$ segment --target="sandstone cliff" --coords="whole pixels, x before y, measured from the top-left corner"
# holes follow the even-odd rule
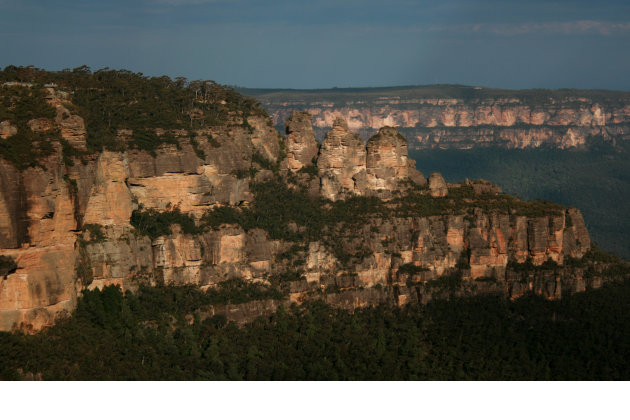
[[[198,129],[193,134],[170,130],[178,144],[161,144],[153,153],[143,150],[106,151],[73,157],[69,166],[60,141],[52,141],[56,149],[37,167],[21,170],[0,159],[0,254],[14,259],[18,268],[0,278],[0,331],[16,327],[37,330],[54,322],[55,318],[72,310],[82,289],[115,284],[133,291],[139,283],[194,284],[207,289],[235,277],[264,284],[278,281],[292,303],[319,297],[339,306],[353,308],[395,298],[395,303],[422,302],[451,288],[461,293],[498,292],[514,297],[531,290],[550,298],[598,284],[566,268],[525,280],[513,273],[515,264],[555,264],[561,267],[570,258],[582,258],[590,248],[589,236],[579,210],[523,203],[506,196],[489,183],[475,182],[447,186],[438,174],[430,176],[429,185],[407,157],[407,140],[392,127],[383,127],[365,145],[343,119],[336,119],[318,152],[308,114],[295,114],[288,123],[285,143],[263,117],[248,117],[243,123]],[[289,180],[288,192],[316,184],[322,197],[301,204],[340,215],[319,226],[318,236],[308,234],[308,228],[292,221],[286,228],[295,235],[281,238],[270,230],[234,221],[203,225],[204,215],[221,208],[239,211],[251,208],[256,198],[251,185],[275,177]],[[50,98],[61,118],[31,125],[32,131],[47,124],[60,129],[61,139],[85,149],[82,117],[70,114],[71,102],[52,91]],[[134,212],[140,210],[150,215],[169,214],[179,217],[167,233],[147,234],[143,225],[131,224]],[[308,178],[287,179],[285,170],[296,173],[314,164],[317,172]],[[275,304],[247,306],[252,314],[276,308]],[[119,142],[128,142],[133,130],[118,131]],[[342,199],[350,199],[358,213],[349,215]],[[459,276],[452,285],[447,278],[455,273]],[[2,125],[10,136],[10,124]],[[155,126],[155,132],[168,132]]]
[[[293,110],[303,110],[312,114],[316,131],[319,135],[329,129],[337,118],[346,118],[350,129],[367,138],[383,126],[395,126],[408,137],[412,149],[435,148],[457,148],[464,149],[481,146],[497,146],[509,148],[524,148],[546,146],[561,148],[580,147],[595,139],[612,142],[630,139],[630,96],[622,92],[574,91],[507,91],[494,89],[458,87],[412,88],[368,90],[302,92],[299,96],[290,92],[267,92],[257,95],[277,125],[282,124]]]

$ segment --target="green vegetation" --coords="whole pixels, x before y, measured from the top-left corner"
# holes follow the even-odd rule
[[[21,372],[41,373],[45,380],[240,380],[629,380],[630,324],[626,315],[630,309],[630,280],[553,301],[528,296],[512,302],[498,297],[452,298],[448,301],[433,301],[424,306],[364,308],[351,313],[315,301],[282,309],[267,319],[261,318],[239,329],[222,315],[204,318],[203,311],[207,304],[230,301],[222,291],[204,293],[193,287],[159,286],[155,288],[141,286],[139,292],[122,294],[115,286],[99,291],[85,291],[72,317],[36,335],[0,333],[0,380],[21,379]]]
[[[56,90],[71,92],[72,111],[83,117],[86,123],[88,152],[104,150],[124,150],[129,147],[147,150],[154,154],[156,148],[165,143],[178,144],[176,139],[169,133],[158,137],[153,130],[158,127],[166,130],[181,129],[195,129],[232,124],[247,126],[247,116],[267,115],[255,99],[242,96],[230,88],[222,86],[212,81],[188,81],[184,78],[150,77],[124,70],[101,69],[94,72],[86,66],[54,72],[50,72],[31,67],[6,66],[0,73],[0,85],[7,82],[27,83],[31,86],[0,86],[0,121],[9,120],[18,123],[18,134],[12,137],[12,142],[0,141],[0,154],[21,169],[36,165],[39,160],[52,152],[44,141],[29,130],[19,129],[31,118],[54,118],[55,110],[43,101],[43,85],[54,84]],[[119,129],[130,129],[135,132],[129,145],[122,144],[116,136]],[[211,145],[216,146],[217,142],[210,139]],[[33,144],[39,146],[34,151]],[[53,133],[45,133],[50,137]]]
[[[539,265],[534,265],[531,257],[528,257],[526,261],[522,263],[519,263],[515,261],[509,261],[507,265],[507,269],[520,273],[525,273],[538,271],[545,270],[553,270],[559,268],[558,264],[550,258],[546,260],[546,261]],[[584,261],[595,261],[586,255],[585,254]],[[573,266],[578,265],[573,262],[574,261],[569,259],[570,263],[565,265]]]
[[[215,139],[214,139],[212,135],[208,135],[208,141],[211,146],[215,148],[218,148],[222,145]]]
[[[302,167],[298,172],[299,173],[304,173],[310,176],[311,180],[312,179],[318,175],[318,170],[317,166],[313,164],[314,165],[310,165]]]
[[[479,196],[474,195],[472,187],[464,185],[458,188],[450,188],[447,197],[434,198],[422,191],[413,192],[397,198],[394,203],[398,204],[397,215],[404,216],[435,216],[447,214],[463,214],[474,208],[479,208],[488,213],[510,214],[530,217],[561,216],[564,212],[564,206],[543,200],[523,201],[506,194],[487,194]]]
[[[398,269],[398,273],[400,274],[413,275],[420,274],[418,273],[429,271],[429,269],[425,267],[416,266],[415,264],[411,263],[401,265]]]
[[[240,304],[255,300],[284,299],[285,295],[274,288],[257,283],[250,282],[235,277],[218,284],[215,288],[211,288],[204,292],[197,285],[175,286],[168,286],[161,284],[154,286],[141,285],[137,295],[131,295],[132,299],[137,298],[147,319],[158,320],[163,312],[173,315],[179,322],[185,322],[185,316],[198,310],[202,310],[210,305],[233,304]]]
[[[257,164],[261,166],[262,169],[272,170],[274,163],[269,160],[256,151],[254,151],[252,155],[252,162]]]
[[[51,122],[56,114],[55,109],[46,102],[43,88],[29,88],[22,86],[0,86],[0,122],[7,121],[17,129],[17,133],[6,139],[0,139],[0,157],[12,163],[20,170],[37,166],[42,159],[52,154],[54,150],[51,143],[52,139],[61,140],[59,130],[51,129],[45,132],[35,132],[29,127],[28,122],[38,118],[45,118]],[[68,153],[70,149],[65,148],[64,152]]]
[[[145,210],[141,209],[133,211],[130,222],[140,234],[148,236],[153,240],[161,236],[172,234],[171,225],[176,224],[180,225],[183,233],[188,234],[192,234],[201,233],[200,229],[196,225],[194,220],[190,215],[182,213],[178,208],[172,210],[161,212],[154,209]]]
[[[450,274],[441,276],[434,280],[427,281],[427,287],[430,289],[434,289],[440,292],[444,292],[453,293],[461,288],[462,281],[462,277],[460,272],[455,272]]]
[[[199,148],[199,144],[195,137],[193,133],[189,133],[189,140],[192,147],[195,153],[201,160],[205,160],[206,156],[204,151]]]
[[[467,178],[484,178],[500,185],[505,192],[527,199],[539,198],[579,208],[582,212],[591,237],[608,251],[630,259],[630,220],[627,216],[630,212],[630,150],[624,142],[617,142],[617,149],[612,149],[596,141],[588,151],[565,151],[552,149],[512,150],[489,148],[466,150],[434,150],[410,151],[410,157],[417,161],[417,167],[426,174],[435,171],[441,172],[449,182],[456,182]]]
[[[15,261],[12,257],[3,255],[0,255],[0,277],[3,277],[8,274],[13,272],[17,269],[17,265]]]
[[[90,285],[93,281],[93,273],[90,258],[86,248],[86,245],[89,243],[80,238],[77,242],[78,248],[78,257],[75,263],[75,271],[77,278],[81,284],[84,288]]]
[[[617,104],[630,102],[630,93],[621,91],[562,89],[549,90],[545,89],[515,90],[488,88],[483,88],[461,85],[442,84],[438,85],[354,88],[312,89],[305,90],[291,89],[259,89],[237,88],[240,93],[257,98],[267,106],[277,108],[286,106],[290,107],[294,104],[303,104],[327,102],[332,103],[334,107],[345,106],[354,106],[358,103],[376,103],[384,97],[390,97],[404,101],[398,107],[418,107],[415,103],[406,104],[405,101],[427,98],[456,99],[462,99],[473,103],[488,99],[517,98],[523,103],[530,105],[539,105],[562,102],[568,98],[585,97],[592,98],[595,102]]]
[[[132,140],[129,144],[129,147],[148,151],[152,156],[156,157],[156,149],[163,144],[175,144],[179,150],[180,146],[177,140],[172,134],[166,133],[160,136],[153,130],[138,128],[133,131]]]
[[[89,233],[89,243],[96,243],[105,241],[106,237],[105,233],[103,231],[103,226],[99,224],[86,224],[83,226],[83,230]]]

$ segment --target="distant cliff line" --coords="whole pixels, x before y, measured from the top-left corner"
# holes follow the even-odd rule
[[[409,149],[451,148],[462,149],[493,146],[516,149],[546,147],[565,149],[586,147],[594,143],[607,143],[615,147],[618,141],[630,139],[630,92],[568,89],[554,90],[537,89],[529,90],[508,90],[452,85],[376,88],[306,90],[238,89],[242,93],[255,96],[269,113],[277,127],[281,127],[293,110],[307,111],[314,116],[313,123],[318,139],[331,128],[335,118],[347,119],[349,128],[366,138],[372,135],[381,127],[387,125],[395,127],[409,139]]]

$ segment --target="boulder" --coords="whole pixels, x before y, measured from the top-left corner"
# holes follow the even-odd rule
[[[430,174],[429,181],[428,180],[429,185],[430,193],[432,197],[445,197],[448,193],[448,189],[446,183],[444,179],[440,173],[435,172]]]

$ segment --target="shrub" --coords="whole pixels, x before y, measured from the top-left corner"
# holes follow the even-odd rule
[[[87,224],[83,226],[84,231],[88,231],[90,238],[89,243],[96,243],[105,241],[106,237],[103,231],[103,226],[99,224]]]
[[[0,277],[6,276],[8,274],[12,273],[17,270],[17,265],[15,261],[12,257],[3,255],[0,255]]]
[[[175,210],[160,212],[154,209],[146,210],[135,210],[132,214],[130,222],[141,234],[149,236],[153,240],[159,237],[172,234],[171,224],[179,224],[182,230],[185,234],[194,234],[201,233],[201,229],[197,227],[194,220],[190,215],[182,213],[178,208],[173,209]]]
[[[424,267],[417,266],[412,263],[402,264],[398,269],[398,274],[415,275],[424,272],[430,271],[428,268]]]

